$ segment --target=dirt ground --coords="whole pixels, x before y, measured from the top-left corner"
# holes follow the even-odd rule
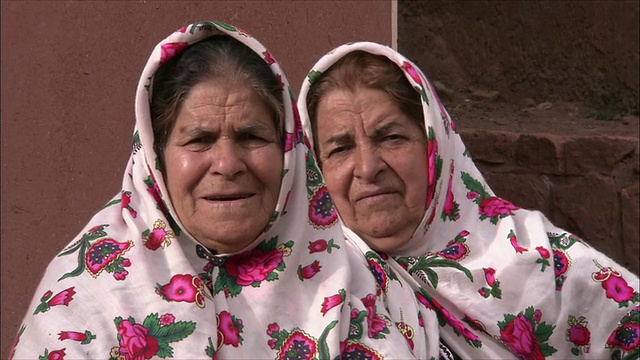
[[[536,1],[402,1],[398,2],[398,49],[418,64],[436,87],[439,95],[458,127],[509,130],[531,133],[546,132],[571,135],[580,134],[638,135],[639,86],[639,34],[638,17],[640,5],[637,1]]]

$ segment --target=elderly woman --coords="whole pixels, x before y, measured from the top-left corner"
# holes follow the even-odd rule
[[[572,234],[554,226],[540,212],[521,209],[494,195],[467,152],[454,125],[425,76],[413,63],[392,49],[378,44],[362,42],[339,46],[317,62],[301,89],[299,107],[305,131],[312,140],[321,170],[349,239],[364,251],[376,250],[382,257],[389,256],[387,264],[414,288],[418,299],[438,313],[440,329],[427,334],[430,341],[440,338],[443,342],[440,356],[478,359],[607,358],[637,358],[640,340],[638,278],[634,275]]]
[[[392,276],[377,255],[366,258],[346,244],[331,201],[302,132],[292,93],[280,66],[261,44],[244,32],[224,23],[205,22],[183,27],[157,45],[143,71],[136,95],[136,125],[132,152],[119,194],[93,217],[81,233],[50,263],[26,315],[12,352],[15,359],[139,359],[162,358],[190,359],[215,358],[285,359],[373,358],[427,358],[437,352],[437,343],[428,343],[426,333],[437,317],[413,296],[411,288]],[[368,268],[377,269],[375,279]]]

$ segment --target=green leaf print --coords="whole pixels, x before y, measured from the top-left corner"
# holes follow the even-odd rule
[[[555,325],[549,325],[545,323],[547,322],[541,322],[535,329],[535,333],[538,338],[539,342],[545,342],[549,339],[552,334],[555,327]]]
[[[427,270],[424,270],[429,281],[434,289],[437,288],[438,280],[439,279],[437,273],[434,271],[430,269],[425,269]]]
[[[471,273],[468,269],[461,265],[457,262],[452,260],[440,258],[439,256],[432,256],[428,258],[422,256],[418,258],[418,262],[411,268],[409,272],[412,273],[418,270],[422,270],[426,272],[427,269],[435,267],[451,267],[461,271],[465,274],[467,278],[473,282],[473,277]]]
[[[323,331],[318,341],[318,350],[319,358],[322,359],[330,359],[330,357],[329,348],[327,344],[326,339],[330,330],[334,328],[337,324],[338,322],[339,321],[335,320],[329,324]]]
[[[169,357],[169,358],[173,357],[173,350],[171,346],[167,343],[166,342],[158,341],[158,350],[156,354],[156,356],[160,357],[161,358],[165,358]]]
[[[200,24],[212,24],[224,29],[230,31],[236,32],[237,30],[235,27],[225,23],[219,22],[205,22],[203,23],[197,23]]]
[[[321,77],[323,73],[319,71],[313,70],[312,70],[307,74],[307,78],[310,84],[311,85],[312,85]]]
[[[461,178],[467,189],[471,191],[476,192],[479,196],[473,200],[478,204],[485,198],[489,197],[481,183],[475,179],[469,174],[465,172],[461,172]]]
[[[155,334],[160,327],[160,321],[157,313],[152,313],[146,317],[142,325],[144,327],[148,329],[150,334]]]
[[[195,329],[196,325],[194,322],[188,321],[179,321],[172,324],[159,327],[155,332],[150,332],[157,340],[169,343],[172,342],[177,342],[182,340],[191,334],[192,334]]]

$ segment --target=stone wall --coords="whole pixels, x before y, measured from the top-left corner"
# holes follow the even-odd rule
[[[434,84],[478,166],[496,194],[524,208],[540,210],[555,224],[584,238],[588,243],[636,273],[640,273],[639,265],[638,114],[640,106],[640,26],[640,1],[516,1],[482,0],[475,1],[445,0],[420,1],[398,0],[398,50],[414,61]],[[596,122],[597,117],[608,120]]]
[[[459,131],[470,153],[489,184],[496,193],[523,208],[540,210],[555,224],[583,238],[592,246],[602,251],[635,273],[639,272],[639,162],[638,136],[584,135],[573,135],[546,133],[530,134],[521,132],[467,128]]]

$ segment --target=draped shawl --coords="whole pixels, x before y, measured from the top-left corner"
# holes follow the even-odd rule
[[[313,141],[306,102],[310,87],[333,64],[348,53],[359,50],[386,57],[403,71],[410,84],[421,97],[428,147],[425,159],[429,165],[426,206],[424,217],[409,242],[396,251],[386,263],[411,285],[420,301],[436,311],[440,329],[426,335],[432,343],[439,338],[462,358],[483,359],[520,358],[524,359],[619,358],[637,358],[640,339],[638,277],[589,245],[576,235],[555,226],[540,212],[523,209],[495,195],[478,170],[457,131],[456,126],[443,106],[430,82],[414,63],[389,47],[371,42],[357,42],[339,46],[320,59],[310,71],[301,88],[298,105],[305,133]],[[345,227],[349,240],[365,253],[372,251],[361,238]]]
[[[428,343],[426,333],[436,331],[435,314],[415,298],[410,286],[396,277],[382,258],[373,252],[366,254],[345,241],[337,216],[303,132],[292,91],[277,61],[258,41],[240,29],[220,22],[200,22],[179,29],[156,46],[144,68],[137,88],[132,152],[124,173],[121,191],[96,214],[83,229],[50,263],[38,287],[19,331],[12,353],[14,359],[132,359],[169,358],[182,359],[224,358],[269,359],[300,358],[332,359],[341,356],[359,358],[427,358],[437,353],[437,343]],[[215,35],[231,36],[251,48],[268,64],[281,83],[285,114],[284,171],[277,205],[270,222],[261,235],[245,248],[233,254],[213,254],[197,242],[179,222],[167,192],[156,154],[150,117],[150,94],[154,74],[161,64],[193,43]]]

